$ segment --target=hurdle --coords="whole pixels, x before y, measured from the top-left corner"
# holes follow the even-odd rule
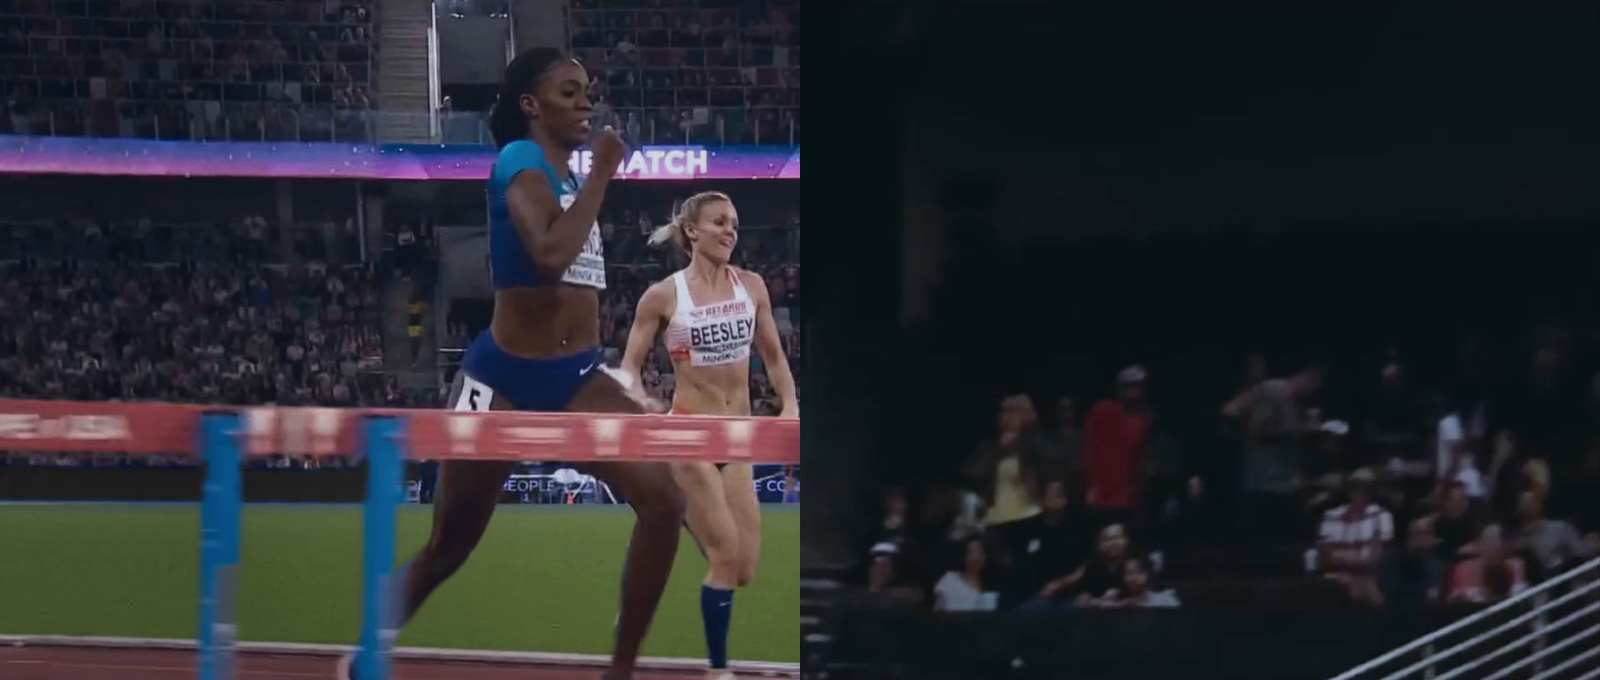
[[[242,466],[252,457],[280,454],[320,456],[353,455],[365,460],[368,474],[363,508],[362,623],[357,637],[356,668],[362,679],[389,680],[399,626],[395,578],[397,507],[404,502],[404,468],[407,460],[626,461],[704,461],[793,464],[799,462],[799,421],[795,419],[687,416],[271,407],[229,409],[203,405],[51,402],[0,400],[0,449],[145,454],[198,453],[206,468],[201,493],[199,628],[195,642],[197,676],[202,680],[236,680],[241,646],[236,591],[239,580],[240,527],[244,504]]]

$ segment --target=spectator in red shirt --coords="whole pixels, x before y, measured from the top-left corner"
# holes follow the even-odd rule
[[[1085,430],[1084,459],[1088,505],[1097,512],[1114,515],[1123,515],[1136,506],[1140,482],[1141,454],[1149,432],[1149,415],[1145,395],[1146,369],[1135,364],[1119,372],[1116,398],[1098,401],[1090,411]]]

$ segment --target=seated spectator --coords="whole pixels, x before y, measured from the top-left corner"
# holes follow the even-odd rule
[[[1437,539],[1436,552],[1445,565],[1452,565],[1462,558],[1462,552],[1481,532],[1481,522],[1470,500],[1466,485],[1460,482],[1453,482],[1446,485],[1437,514],[1432,519],[1433,532]]]
[[[1371,499],[1371,488],[1376,476],[1370,469],[1361,469],[1351,474],[1347,482],[1348,502],[1324,513],[1317,548],[1317,563],[1326,578],[1343,584],[1354,601],[1376,605],[1382,603],[1382,596],[1377,584],[1377,564],[1382,555],[1384,545],[1394,538],[1393,515]]]
[[[1176,608],[1180,606],[1180,600],[1172,589],[1154,590],[1150,587],[1152,575],[1148,562],[1138,557],[1130,557],[1125,562],[1122,585],[1107,592],[1105,596],[1091,599],[1085,602],[1085,606],[1105,608]]]
[[[1456,565],[1451,572],[1448,601],[1481,604],[1499,601],[1518,594],[1527,588],[1526,568],[1522,559],[1508,554],[1502,539],[1502,527],[1495,523],[1484,527],[1474,543],[1466,549],[1472,556]]]
[[[1438,554],[1438,541],[1434,527],[1436,517],[1417,519],[1410,524],[1405,547],[1393,549],[1384,557],[1379,570],[1379,582],[1385,604],[1397,607],[1412,606],[1439,601],[1442,589],[1445,563]]]
[[[1069,574],[1055,578],[1045,583],[1038,596],[1024,603],[1021,608],[1033,610],[1075,605],[1092,601],[1121,586],[1123,582],[1123,573],[1129,553],[1129,543],[1126,528],[1123,524],[1114,523],[1102,528],[1098,535],[1094,554],[1084,563]]]
[[[1057,479],[1045,484],[1043,511],[1039,516],[1015,523],[1017,529],[1004,538],[1008,541],[1006,548],[1011,557],[1011,576],[1003,593],[1009,603],[1021,602],[1036,597],[1048,597],[1046,585],[1069,576],[1082,565],[1092,532],[1090,522],[1081,508],[1073,508],[1064,482]]]
[[[894,487],[884,492],[883,507],[883,519],[879,528],[879,535],[874,542],[887,542],[901,547],[906,542],[908,529],[908,502],[905,489],[898,487]]]
[[[1095,553],[1079,572],[1080,576],[1076,583],[1068,586],[1075,589],[1077,601],[1082,602],[1092,598],[1099,598],[1123,584],[1123,571],[1130,553],[1130,542],[1126,525],[1114,523],[1103,527],[1098,535]]]
[[[882,608],[897,608],[915,606],[921,602],[921,595],[916,588],[908,587],[899,582],[896,564],[899,554],[898,547],[891,543],[882,543],[873,547],[869,553],[872,561],[869,568],[864,605]]]
[[[1588,547],[1573,524],[1564,520],[1552,519],[1545,516],[1545,498],[1534,490],[1524,490],[1519,497],[1519,526],[1510,547],[1511,552],[1522,555],[1534,569],[1533,579],[1538,582],[1551,577],[1591,556]]]
[[[958,568],[945,573],[933,588],[935,610],[948,612],[967,611],[991,611],[997,609],[999,595],[987,588],[986,576],[987,566],[987,549],[982,538],[972,538],[962,544],[961,560]]]

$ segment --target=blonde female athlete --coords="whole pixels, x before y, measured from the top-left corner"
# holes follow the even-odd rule
[[[689,266],[650,287],[640,299],[621,368],[637,387],[644,362],[661,329],[676,377],[671,413],[750,416],[750,350],[753,343],[782,404],[781,417],[799,417],[795,385],[773,317],[768,289],[760,276],[728,264],[738,238],[738,214],[731,200],[723,193],[704,192],[685,200],[674,220],[651,235],[652,245],[671,243],[690,254]],[[758,557],[760,537],[759,510],[750,463],[677,463],[672,466],[673,475],[688,499],[686,523],[705,553],[710,568],[701,589],[701,604],[711,678],[729,678],[726,648],[733,590],[752,581]]]

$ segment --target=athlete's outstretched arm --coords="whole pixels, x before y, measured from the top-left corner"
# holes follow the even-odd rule
[[[577,193],[571,207],[562,211],[551,183],[553,179],[544,172],[518,172],[506,189],[506,204],[517,232],[540,276],[548,280],[558,280],[579,256],[588,241],[592,228],[599,216],[605,193],[625,150],[619,138],[612,140],[616,133],[607,129],[596,142],[593,170]]]
[[[770,295],[764,280],[758,275],[744,270],[741,274],[757,308],[755,341],[769,380],[782,403],[781,417],[798,417],[799,409],[795,384],[772,311]]]
[[[642,370],[656,339],[662,321],[673,302],[671,298],[671,289],[658,283],[649,287],[641,297],[638,303],[620,369],[632,377],[635,385],[642,387]]]

